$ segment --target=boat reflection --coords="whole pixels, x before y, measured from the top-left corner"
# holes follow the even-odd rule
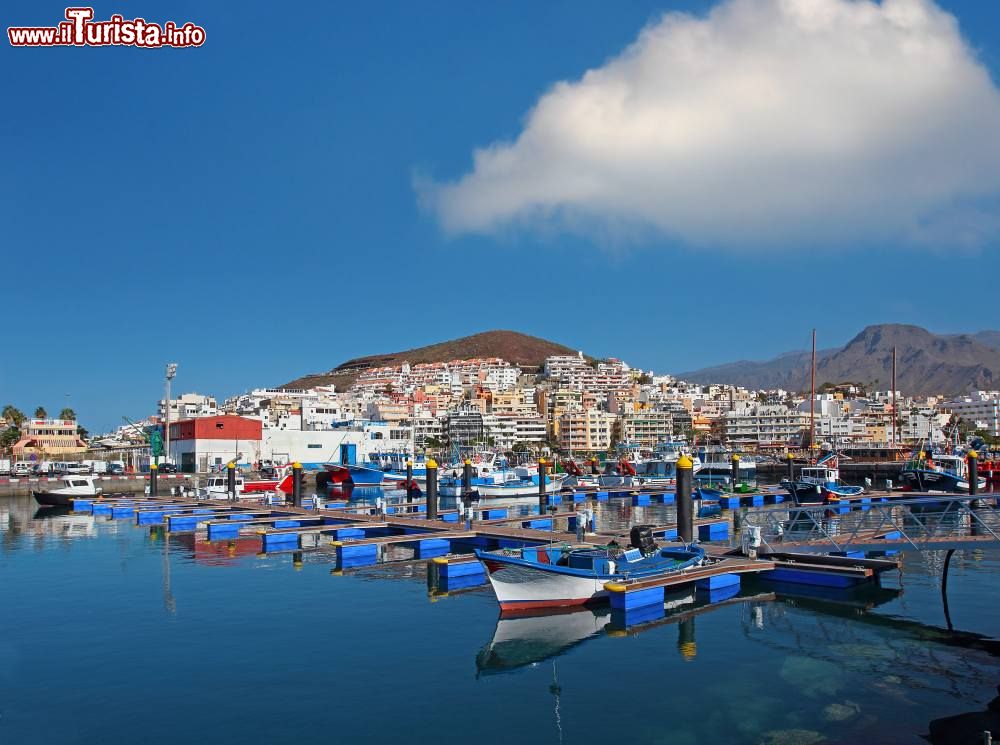
[[[589,639],[603,634],[611,612],[610,607],[598,607],[591,609],[577,609],[541,614],[531,614],[515,612],[504,613],[498,620],[492,639],[476,656],[477,674],[495,674],[514,670],[563,655],[571,649]]]

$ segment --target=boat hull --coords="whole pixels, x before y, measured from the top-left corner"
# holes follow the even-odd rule
[[[487,559],[483,563],[501,609],[505,611],[581,606],[605,597],[608,593],[604,588],[605,579],[595,576],[579,576],[542,570],[531,566],[493,562]]]
[[[922,492],[969,493],[970,489],[969,482],[956,474],[923,469],[903,470],[900,476],[903,486],[909,490]],[[979,479],[979,490],[986,489],[986,479]]]
[[[32,495],[38,504],[45,506],[72,506],[72,498],[82,498],[82,495],[73,495],[59,494],[54,492],[36,491],[32,491]]]

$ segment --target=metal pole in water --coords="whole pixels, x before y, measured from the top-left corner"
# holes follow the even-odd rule
[[[947,595],[947,589],[948,575],[951,559],[956,549],[949,549],[946,554],[943,568],[941,589],[943,608],[948,630],[952,632],[953,628],[949,610]]]
[[[296,507],[302,507],[302,479],[303,473],[302,464],[299,462],[294,462],[292,467],[293,483],[293,505]]]
[[[968,456],[969,495],[975,497],[978,493],[978,453],[974,450],[969,450]]]
[[[406,490],[406,497],[407,503],[412,503],[413,495],[413,461],[408,459],[406,462],[406,482],[405,486]]]
[[[156,463],[150,463],[150,497],[155,497],[158,495],[157,490],[158,490],[157,483],[158,467]]]
[[[231,500],[236,500],[236,486],[235,467],[235,463],[229,462],[227,465],[227,492]]]
[[[546,462],[543,456],[538,459],[538,500],[539,514],[543,515],[547,509],[546,480]]]
[[[678,536],[681,541],[689,545],[693,540],[693,505],[692,500],[693,460],[683,453],[678,459],[676,464],[677,482],[677,491],[676,500],[677,508]]]
[[[438,465],[434,459],[428,459],[426,463],[426,514],[428,520],[437,520],[437,515],[438,500],[437,489]]]
[[[736,488],[739,481],[739,471],[740,457],[736,453],[731,458],[731,470],[732,488],[734,493],[736,492]]]

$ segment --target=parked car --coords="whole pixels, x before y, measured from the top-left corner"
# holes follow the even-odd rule
[[[169,473],[173,474],[178,472],[176,465],[171,463],[163,463],[158,466],[158,471],[161,473]]]
[[[25,477],[31,475],[33,464],[27,461],[19,461],[14,464],[12,471],[12,475],[16,477]]]
[[[68,475],[77,474],[87,474],[91,473],[91,469],[88,464],[77,462],[67,462],[63,464],[63,473]]]
[[[123,464],[115,462],[108,463],[108,464],[106,473],[110,475],[124,475],[125,471]]]

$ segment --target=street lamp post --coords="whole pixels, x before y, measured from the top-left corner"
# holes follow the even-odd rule
[[[177,363],[168,363],[166,366],[165,379],[165,416],[164,439],[164,446],[165,462],[169,463],[170,439],[170,415],[171,393],[171,382],[175,376],[178,367]]]

